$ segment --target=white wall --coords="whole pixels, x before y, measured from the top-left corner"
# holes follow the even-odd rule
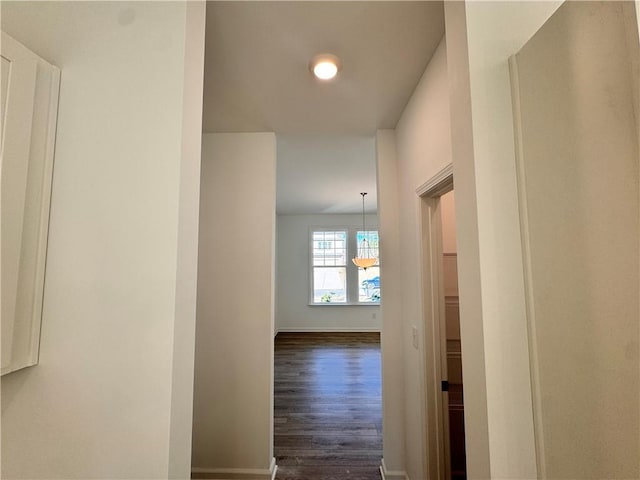
[[[446,53],[446,45],[444,39],[438,47],[413,95],[405,109],[396,129],[397,170],[398,178],[399,244],[400,260],[396,278],[386,280],[399,283],[401,299],[395,298],[394,302],[400,302],[402,323],[404,358],[404,414],[406,454],[405,467],[410,479],[428,478],[423,461],[427,446],[422,423],[426,421],[423,417],[425,396],[424,373],[424,346],[421,341],[417,350],[412,343],[412,326],[418,327],[419,338],[425,338],[424,326],[422,321],[420,248],[419,213],[419,200],[415,190],[451,161],[451,154]],[[381,229],[381,237],[393,234]],[[383,227],[391,225],[386,222]]]
[[[190,1],[186,7],[187,36],[185,42],[185,59],[182,143],[182,163],[180,169],[178,234],[177,232],[178,250],[176,277],[176,294],[173,356],[169,464],[169,478],[183,479],[189,475],[191,464],[191,451],[193,404],[196,313],[198,254],[198,243],[202,117],[204,69],[204,50],[206,2]]]
[[[233,473],[251,473],[253,478],[271,479],[273,452],[273,365],[276,145],[274,133],[249,133],[245,134],[204,134],[203,139],[198,286],[196,354],[193,432],[193,465],[195,473],[220,475],[224,478]]]
[[[400,273],[393,279],[402,285],[401,300],[393,300],[399,306],[403,322],[405,405],[405,469],[411,478],[427,478],[426,468],[433,460],[424,458],[425,452],[435,453],[434,447],[425,444],[423,409],[425,390],[423,371],[424,345],[412,346],[411,327],[418,326],[420,338],[426,338],[422,323],[419,257],[419,201],[415,190],[449,163],[453,162],[456,196],[456,220],[461,318],[468,476],[472,478],[535,478],[537,474],[531,396],[521,248],[519,231],[508,60],[555,10],[559,2],[446,2],[445,7],[446,37],[432,58],[396,129],[398,190]],[[385,220],[381,203],[381,235],[389,236],[394,223]],[[386,330],[386,312],[383,304],[383,346]],[[384,387],[384,399],[391,394]]]
[[[636,21],[638,30],[639,38],[640,40],[640,2],[639,0],[635,0],[635,7]]]
[[[443,283],[445,296],[458,297],[457,247],[455,207],[455,195],[453,190],[440,197],[440,209],[442,228],[442,249],[443,253],[442,264]]]
[[[190,404],[192,392],[189,383],[172,383],[172,369],[186,372],[193,346],[191,313],[176,306],[190,295],[189,289],[177,290],[177,277],[193,286],[193,270],[185,246],[193,242],[194,230],[188,226],[194,215],[181,191],[197,191],[198,134],[183,136],[183,123],[198,126],[197,112],[184,107],[191,95],[201,95],[196,77],[202,74],[202,59],[196,55],[185,60],[185,37],[196,48],[204,42],[201,29],[192,30],[185,3],[2,2],[2,29],[62,70],[39,365],[2,377],[2,478],[167,478],[170,472],[185,479],[190,466],[183,453],[172,451],[173,435],[184,437],[191,427],[171,406]]]
[[[458,287],[460,298],[460,326],[465,325],[462,350],[465,415],[465,430],[467,475],[472,478],[490,478],[487,410],[481,292],[479,286],[481,282],[478,239],[478,222],[476,200],[475,168],[473,162],[473,137],[470,102],[468,45],[465,6],[463,2],[451,2],[445,5],[446,38],[447,42],[447,66],[449,87],[452,154],[454,162],[454,187],[456,191],[456,227],[458,254]]]
[[[451,2],[445,5],[449,67],[454,175],[456,186],[456,202],[462,343],[465,390],[465,418],[467,429],[467,463],[471,475],[504,478],[533,478],[537,473],[532,407],[532,397],[524,289],[524,280],[516,181],[513,124],[508,58],[516,52],[554,12],[560,2],[468,2],[464,4]]]
[[[455,195],[452,190],[441,197],[440,201],[442,224],[442,229],[443,253],[457,253],[457,244],[455,214]]]
[[[395,479],[406,479],[405,463],[405,428],[404,405],[405,401],[404,370],[404,342],[405,332],[402,315],[402,277],[400,257],[401,253],[399,219],[399,189],[395,130],[378,130],[376,138],[378,207],[380,242],[380,258],[384,268],[380,286],[384,293],[381,299],[380,312],[381,332],[382,380],[383,414],[383,453],[382,468],[386,479]]]
[[[525,195],[527,240],[530,264],[528,275],[531,301],[530,319],[537,362],[540,426],[537,438],[543,449],[543,466],[546,478],[640,478],[638,462],[640,423],[640,363],[638,339],[639,279],[638,131],[632,98],[639,87],[631,72],[631,52],[626,43],[623,8],[620,2],[566,2],[517,54],[521,135],[521,176]],[[638,56],[637,40],[632,54]]]
[[[309,236],[311,227],[349,227],[362,228],[362,215],[277,215],[277,304],[276,331],[310,331],[380,331],[379,306],[350,305],[346,306],[332,305],[309,305],[310,295]],[[377,228],[377,215],[366,215],[366,228]]]

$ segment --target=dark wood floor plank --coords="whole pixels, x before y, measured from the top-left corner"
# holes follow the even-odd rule
[[[275,342],[274,429],[274,448],[278,467],[277,480],[380,480],[379,468],[382,452],[382,433],[380,354],[379,333],[279,333]]]

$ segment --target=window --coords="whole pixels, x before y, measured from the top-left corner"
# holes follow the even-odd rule
[[[358,268],[358,286],[359,288],[358,301],[368,303],[374,302],[376,303],[380,301],[380,278],[379,255],[379,240],[378,231],[357,231],[356,235],[358,256],[364,256],[378,259],[378,263],[374,266],[370,267],[366,269]]]
[[[313,303],[347,303],[346,271],[347,257],[347,231],[314,231],[312,235]]]
[[[356,255],[369,255],[374,258],[379,259],[379,238],[377,230],[366,231],[344,228],[334,228],[330,229],[313,229],[311,233],[311,292],[310,299],[312,304],[377,304],[380,300],[380,271],[379,262],[375,265],[364,270],[354,265],[350,259]]]

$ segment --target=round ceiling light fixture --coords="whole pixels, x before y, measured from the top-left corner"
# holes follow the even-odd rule
[[[335,77],[340,69],[340,62],[339,58],[331,54],[319,54],[312,59],[309,65],[310,70],[319,80],[330,80]]]

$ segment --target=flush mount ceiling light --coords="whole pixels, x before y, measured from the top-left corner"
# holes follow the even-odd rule
[[[331,80],[336,76],[340,68],[340,60],[335,55],[329,54],[319,54],[314,57],[309,64],[310,71],[320,80]]]
[[[365,208],[364,203],[367,192],[361,192],[362,200],[363,235],[363,239],[360,245],[359,245],[356,257],[351,260],[357,266],[364,269],[366,272],[366,269],[373,266],[377,263],[377,259],[371,254],[368,239],[368,233],[365,226]]]

